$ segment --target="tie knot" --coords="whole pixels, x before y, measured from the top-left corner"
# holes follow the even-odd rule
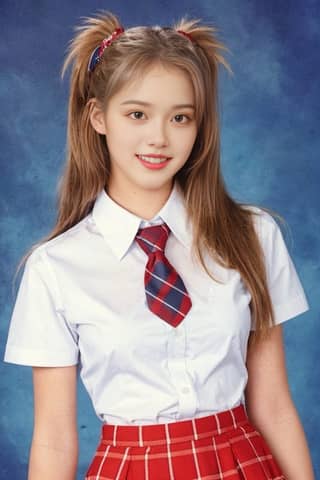
[[[168,237],[171,229],[164,223],[160,225],[156,225],[140,229],[139,229],[135,239],[140,246],[148,255],[157,251],[164,251]]]

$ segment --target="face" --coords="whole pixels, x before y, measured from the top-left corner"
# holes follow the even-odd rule
[[[109,100],[106,111],[93,110],[91,116],[91,124],[100,134],[105,134],[110,157],[111,175],[107,193],[119,203],[132,211],[135,204],[141,215],[142,206],[153,205],[156,210],[166,201],[172,188],[174,176],[186,162],[190,154],[196,138],[197,130],[195,115],[195,102],[192,84],[187,74],[175,67],[166,68],[160,65],[154,65],[138,79],[125,86]]]

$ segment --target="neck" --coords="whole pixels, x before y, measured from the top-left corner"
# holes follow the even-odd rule
[[[151,220],[160,210],[169,198],[173,186],[171,186],[157,190],[147,190],[129,189],[125,191],[122,191],[118,188],[113,188],[111,184],[107,190],[108,194],[116,203],[137,216],[145,220]]]

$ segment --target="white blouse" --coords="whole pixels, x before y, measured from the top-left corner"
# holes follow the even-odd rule
[[[71,229],[37,248],[27,261],[12,316],[4,361],[31,366],[67,366],[79,363],[81,377],[93,403],[96,412],[102,421],[115,424],[140,424],[163,423],[203,416],[235,407],[244,401],[244,391],[247,382],[246,355],[248,335],[254,326],[249,307],[251,297],[236,270],[225,269],[206,256],[210,271],[225,283],[221,284],[212,280],[190,255],[192,232],[187,220],[182,195],[176,183],[170,197],[152,221],[145,221],[118,205],[102,190],[90,214]],[[134,239],[139,228],[165,221],[171,230],[166,249],[166,256],[179,273],[192,299],[192,307],[183,322],[175,329],[151,312],[147,307],[144,288],[144,274],[147,256]],[[252,207],[257,214],[255,224],[265,255],[268,281],[277,325],[308,310],[308,304],[302,287],[278,226],[271,216],[260,209]]]

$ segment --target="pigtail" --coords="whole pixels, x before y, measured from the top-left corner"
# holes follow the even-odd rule
[[[84,25],[76,27],[77,34],[69,44],[68,53],[64,62],[61,75],[63,78],[69,66],[72,66],[70,82],[70,93],[68,111],[67,146],[67,160],[64,174],[59,185],[59,207],[58,220],[59,232],[64,231],[76,223],[89,212],[98,193],[106,184],[108,176],[108,171],[106,159],[108,154],[104,136],[98,134],[93,128],[90,121],[90,100],[96,93],[92,87],[92,76],[97,74],[88,71],[88,65],[91,55],[95,48],[119,26],[119,22],[116,16],[108,13],[103,13],[94,18],[86,17]]]
[[[206,96],[201,102],[204,106],[203,116],[205,120],[199,127],[199,137],[196,141],[193,153],[194,160],[191,164],[191,168],[182,169],[177,176],[185,195],[188,214],[194,228],[193,248],[197,257],[208,274],[212,276],[205,263],[203,252],[208,251],[211,256],[226,268],[233,268],[239,272],[252,297],[250,307],[252,316],[256,323],[256,330],[251,338],[252,344],[268,336],[269,332],[269,326],[275,324],[273,307],[268,287],[264,256],[260,242],[254,227],[254,215],[247,207],[236,202],[228,192],[222,175],[220,163],[220,139],[218,85],[218,71],[220,64],[230,73],[233,73],[223,54],[229,51],[217,37],[217,30],[213,27],[199,24],[199,20],[188,20],[184,18],[175,25],[175,29],[186,33],[188,37],[192,42],[202,66],[203,76],[203,90]]]
[[[13,289],[20,271],[31,254],[37,247],[61,234],[76,224],[89,213],[98,194],[107,185],[109,172],[108,161],[108,153],[104,136],[98,134],[91,125],[90,118],[90,99],[98,94],[99,100],[103,100],[104,96],[103,88],[105,81],[104,77],[99,78],[99,72],[92,73],[88,71],[89,60],[95,48],[120,25],[118,18],[113,14],[103,11],[95,17],[84,17],[83,25],[75,27],[76,35],[69,43],[66,57],[61,70],[61,78],[63,79],[69,67],[71,67],[70,84],[70,91],[68,107],[67,148],[66,161],[64,171],[58,186],[58,213],[55,225],[51,232],[32,246],[23,256],[18,264],[13,281]],[[95,78],[97,79],[95,86],[93,86]]]
[[[202,52],[208,59],[209,65],[214,64],[216,67],[221,64],[230,73],[232,73],[231,67],[223,55],[223,52],[229,52],[228,48],[218,39],[217,34],[218,31],[215,27],[207,25],[202,25],[198,19],[188,20],[185,16],[174,25],[174,30],[185,32],[196,46],[201,48]]]

